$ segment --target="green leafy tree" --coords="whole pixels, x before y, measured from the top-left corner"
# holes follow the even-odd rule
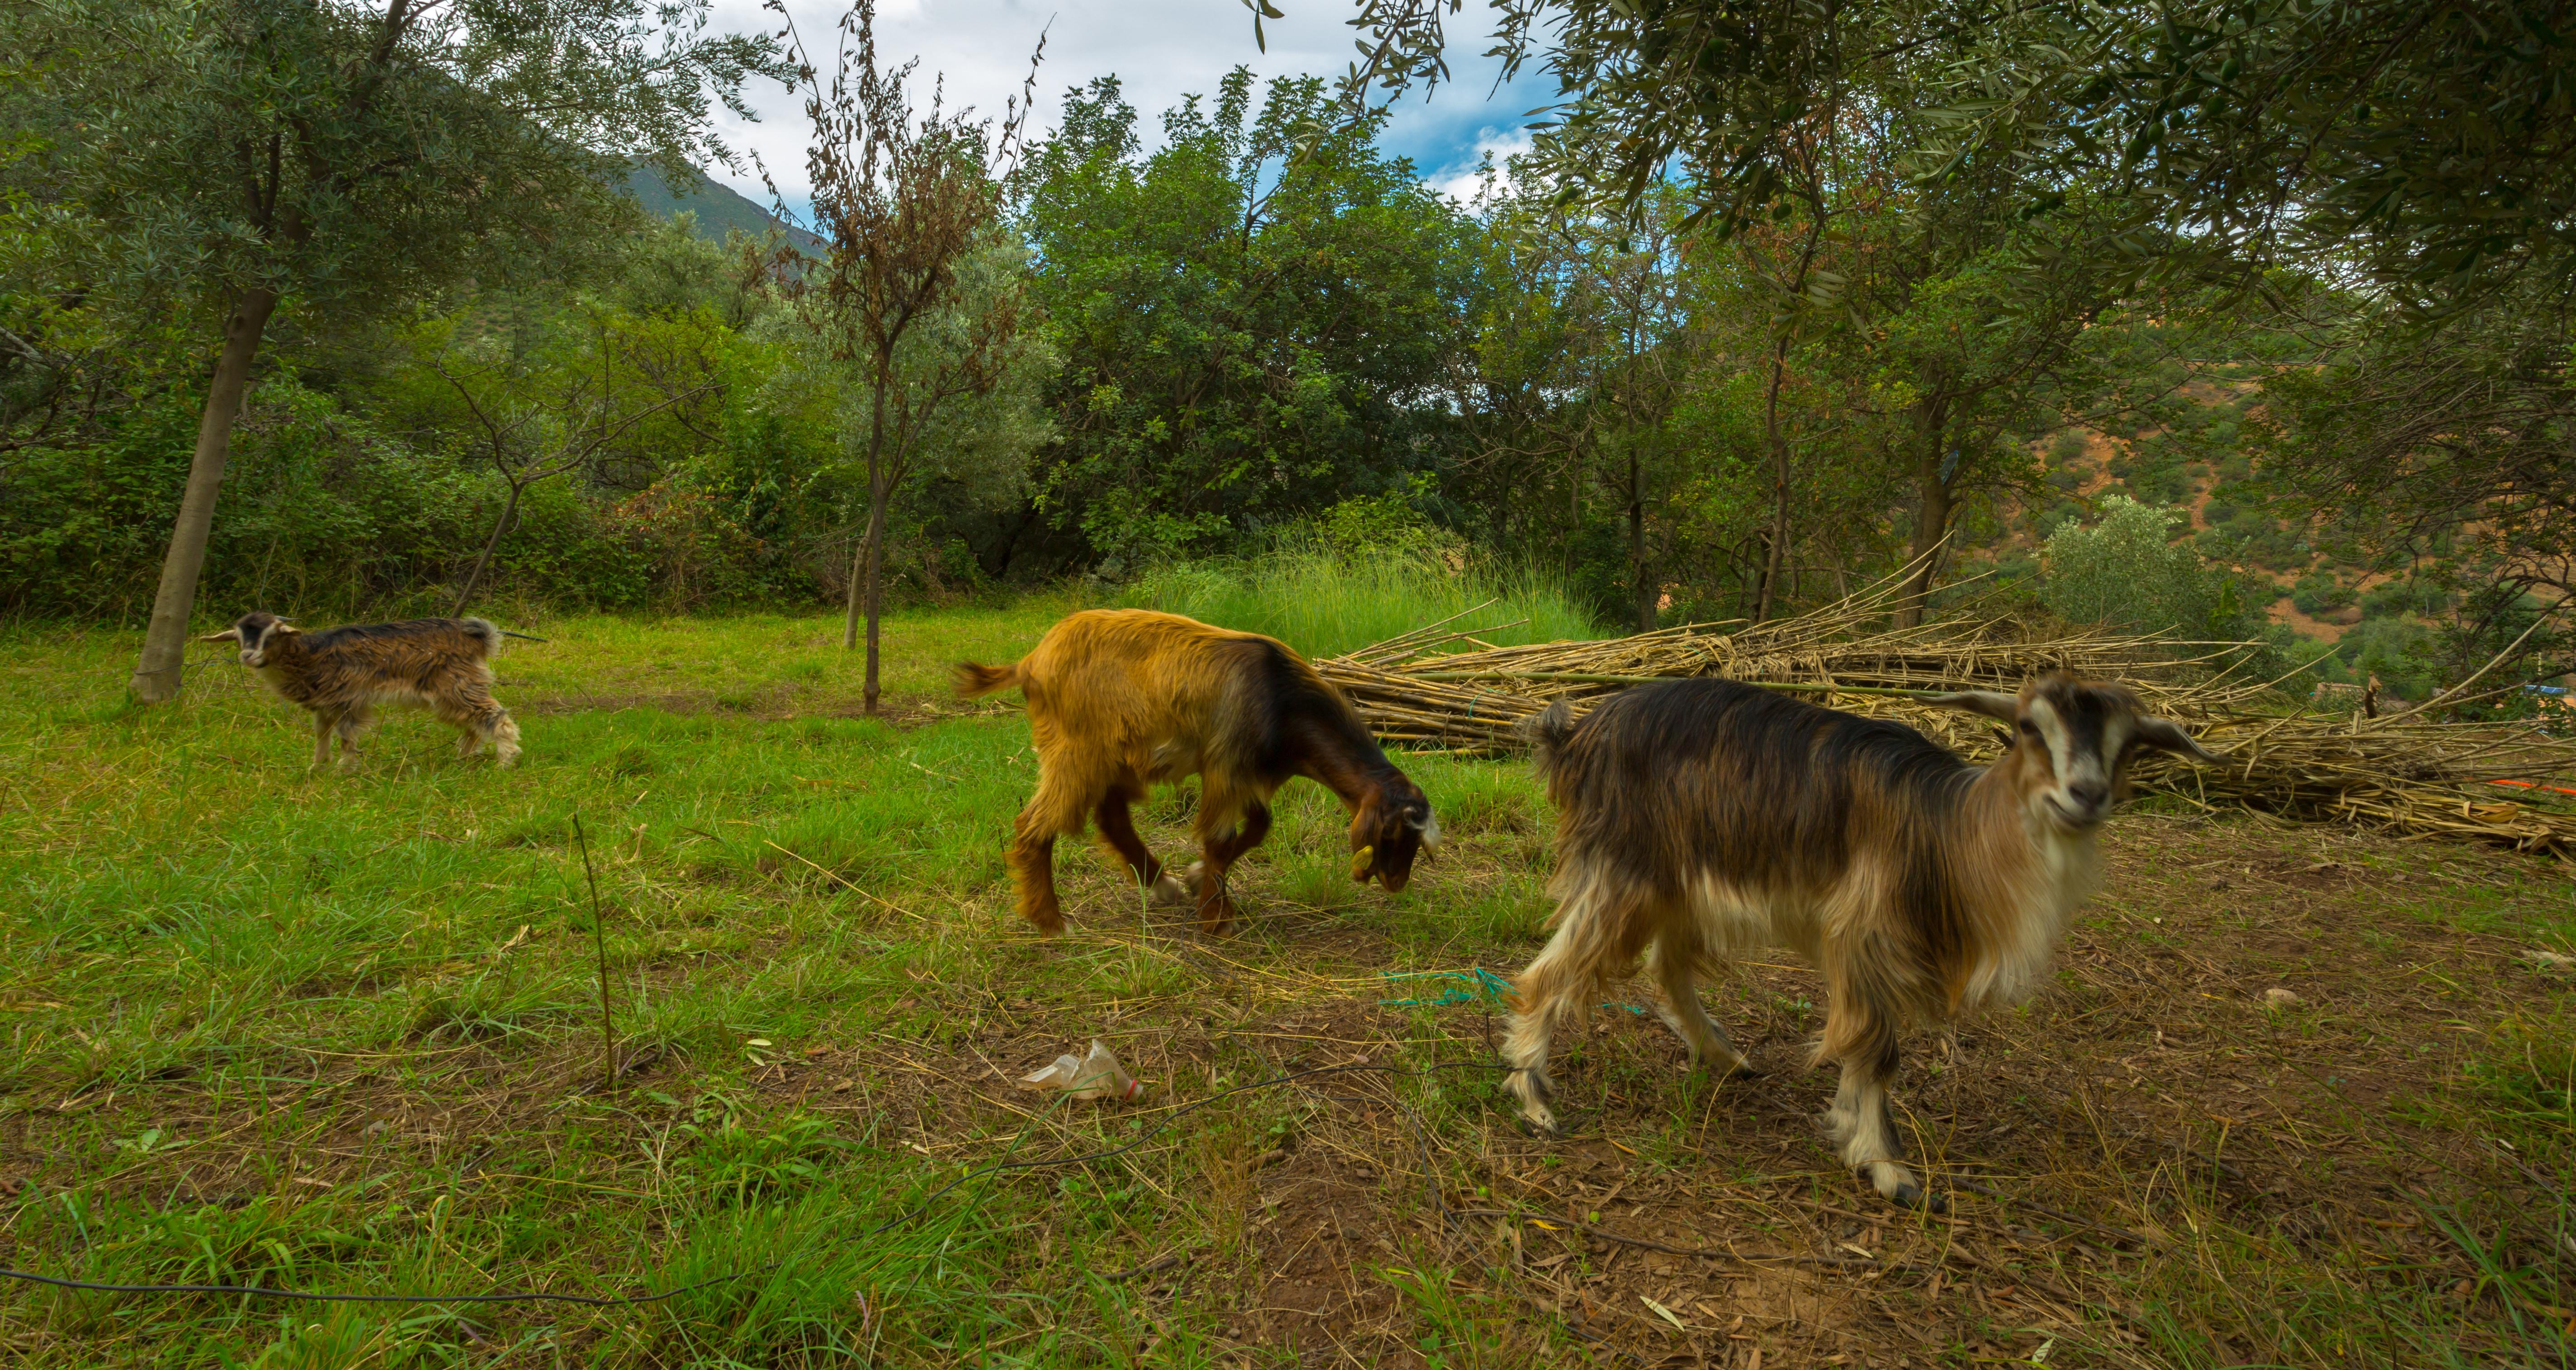
[[[1711,337],[1694,290],[1699,281],[1669,214],[1651,215],[1634,231],[1538,192],[1487,195],[1487,232],[1499,248],[1477,349],[1460,359],[1476,369],[1462,380],[1465,428],[1475,444],[1460,459],[1478,469],[1482,500],[1527,510],[1541,485],[1565,491],[1545,504],[1567,534],[1583,526],[1596,504],[1618,527],[1627,615],[1641,632],[1655,626],[1673,544],[1675,499],[1697,461],[1678,422],[1711,358]]]
[[[187,483],[132,688],[146,702],[177,693],[186,634],[236,417],[273,316],[281,305],[342,328],[472,273],[507,273],[518,256],[571,249],[627,212],[611,187],[631,158],[646,157],[676,172],[693,158],[728,158],[707,130],[710,94],[738,111],[744,82],[781,69],[767,39],[708,33],[704,0],[491,0],[454,6],[398,0],[366,5],[295,0],[41,0],[0,10],[0,41],[20,73],[0,99],[33,145],[7,168],[20,195],[11,208],[52,288],[144,310],[156,305],[220,323]]]
[[[2255,627],[2239,603],[2235,585],[2225,573],[2206,564],[2188,543],[2172,541],[2179,515],[2115,495],[2104,500],[2102,519],[2094,526],[2068,525],[2051,536],[2042,551],[2044,603],[2071,623],[2103,625],[2127,631],[2176,633],[2188,638],[2246,639]]]
[[[684,378],[668,365],[668,354],[648,347],[655,331],[600,311],[569,310],[548,322],[535,346],[511,346],[515,339],[487,335],[458,346],[453,339],[425,364],[449,387],[471,424],[470,447],[506,487],[506,495],[447,612],[460,615],[471,602],[531,488],[596,465],[649,419],[686,406],[713,391],[719,382],[703,365]]]
[[[963,373],[986,340],[982,329],[997,311],[1026,311],[1026,253],[1018,245],[991,238],[958,265],[954,292],[946,303],[910,327],[895,354],[888,394],[940,399],[917,415],[889,419],[889,426],[909,423],[899,464],[879,512],[867,445],[877,431],[875,370],[835,354],[832,325],[809,316],[817,301],[797,301],[758,335],[783,340],[790,358],[770,382],[768,402],[777,413],[805,412],[804,424],[834,437],[836,455],[819,464],[804,488],[819,505],[857,512],[838,523],[863,529],[881,512],[880,537],[890,546],[900,532],[916,547],[968,520],[1015,506],[1025,498],[1030,461],[1054,432],[1043,398],[1058,364],[1042,330],[1024,326],[994,363],[988,387],[959,393],[949,378]],[[879,474],[889,467],[880,448]],[[926,561],[916,569],[937,574]]]
[[[1974,158],[2009,156],[2038,168],[2020,200],[2039,211],[2074,181],[2099,182],[2129,196],[2133,212],[2103,243],[2196,266],[2276,262],[2322,251],[2445,299],[2509,281],[2556,249],[2576,196],[2576,87],[2564,78],[2576,26],[2562,4],[2514,1],[2060,0],[2000,7],[1973,0],[1886,0],[1821,6],[1805,0],[1504,0],[1490,8],[1493,49],[1510,77],[1533,61],[1559,88],[1538,152],[1552,179],[1636,203],[1657,178],[1677,167],[1690,175],[1704,211],[1729,228],[1767,213],[1792,175],[1785,132],[1811,122],[1843,84],[1914,72],[1936,97],[1922,106],[1941,131],[1918,142],[1914,172],[1935,182]],[[1355,0],[1362,54],[1340,83],[1346,106],[1447,77],[1443,0]]]
[[[1165,147],[1141,155],[1135,115],[1111,77],[1067,94],[1062,124],[1021,173],[1019,226],[1038,255],[1037,285],[1065,363],[1053,393],[1059,438],[1047,454],[1038,495],[1053,517],[1079,531],[1094,556],[1123,567],[1258,538],[1353,495],[1380,494],[1435,464],[1446,422],[1434,399],[1447,360],[1468,338],[1466,300],[1474,291],[1473,225],[1421,183],[1410,164],[1375,147],[1373,123],[1329,134],[1298,157],[1299,139],[1328,110],[1320,80],[1286,77],[1258,93],[1252,73],[1238,68],[1222,82],[1212,108],[1195,97],[1164,116]]]

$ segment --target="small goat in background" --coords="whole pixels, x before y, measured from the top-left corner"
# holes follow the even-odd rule
[[[504,633],[486,620],[439,618],[333,628],[307,634],[272,613],[254,612],[242,616],[232,628],[200,640],[239,643],[241,660],[276,694],[312,712],[315,729],[314,767],[329,764],[331,736],[340,738],[343,765],[355,757],[358,736],[379,704],[418,703],[461,732],[459,755],[470,757],[485,740],[493,744],[499,766],[512,766],[520,752],[518,726],[491,695],[492,673],[488,663]]]
[[[1158,901],[1174,905],[1194,898],[1201,931],[1213,935],[1229,926],[1235,911],[1224,886],[1228,867],[1265,838],[1273,821],[1268,801],[1290,778],[1305,776],[1333,791],[1350,813],[1351,878],[1396,893],[1406,885],[1417,855],[1435,850],[1441,834],[1427,798],[1387,757],[1342,693],[1284,644],[1265,636],[1216,628],[1176,615],[1144,610],[1086,610],[1059,621],[1024,659],[1009,667],[962,663],[955,669],[958,694],[970,699],[1018,685],[1025,692],[1039,770],[1038,789],[1018,818],[1009,859],[1019,913],[1044,933],[1059,933],[1064,923],[1053,877],[1053,843],[1095,822],[1103,844]],[[1193,774],[1203,779],[1195,826],[1203,855],[1184,882],[1166,872],[1136,833],[1129,808],[1155,784],[1175,783]]]
[[[1553,938],[1517,981],[1505,1060],[1532,1125],[1554,1131],[1547,1066],[1551,1025],[1581,1008],[1649,953],[1665,1019],[1700,1062],[1748,1072],[1748,1063],[1698,1000],[1695,982],[1736,953],[1772,946],[1797,950],[1823,973],[1830,1002],[1816,1059],[1839,1062],[1840,1085],[1826,1124],[1843,1162],[1886,1198],[1912,1208],[1926,1198],[1901,1156],[1886,1098],[1904,1030],[2028,995],[2040,982],[2071,915],[2097,881],[2097,827],[2126,792],[2128,764],[2144,748],[2215,760],[2173,722],[2150,716],[2130,690],[2054,675],[2029,682],[2017,697],[1980,691],[1931,697],[1930,702],[1986,714],[2015,728],[2012,746],[1992,767],[1973,768],[1908,726],[1837,712],[1742,683],[1704,678],[1633,689],[1607,699],[1578,722],[1562,700],[1532,722],[1539,768],[1560,815]]]

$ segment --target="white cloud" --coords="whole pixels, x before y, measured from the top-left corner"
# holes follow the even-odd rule
[[[1508,189],[1515,184],[1506,164],[1511,157],[1531,152],[1534,137],[1527,127],[1489,128],[1480,129],[1473,143],[1463,156],[1425,178],[1425,186],[1458,204],[1471,205],[1484,189],[1483,161],[1490,156],[1499,186]]]
[[[1255,45],[1250,12],[1237,0],[885,0],[877,18],[880,56],[892,63],[919,56],[914,103],[926,107],[933,79],[944,78],[948,106],[973,105],[981,115],[999,117],[1006,100],[1019,94],[1040,32],[1047,34],[1046,60],[1039,73],[1037,129],[1052,127],[1066,89],[1115,73],[1149,143],[1160,135],[1159,115],[1189,93],[1212,95],[1227,70],[1245,64],[1265,78],[1289,74],[1339,75],[1353,59],[1352,0],[1277,0],[1288,17],[1265,22],[1266,53]],[[1536,102],[1512,87],[1493,94],[1494,61],[1479,57],[1490,31],[1479,4],[1450,19],[1455,84],[1444,84],[1429,102],[1411,95],[1393,111],[1386,145],[1452,180],[1471,174],[1480,149],[1512,147],[1521,111]],[[809,186],[804,167],[806,122],[798,98],[775,86],[750,92],[760,123],[725,119],[722,132],[737,149],[757,153],[790,201],[801,204]],[[789,14],[809,45],[828,61],[845,7],[830,0],[788,0]],[[742,31],[775,31],[780,20],[753,0],[716,0],[716,23]],[[765,205],[769,195],[748,167],[742,174],[716,174]]]

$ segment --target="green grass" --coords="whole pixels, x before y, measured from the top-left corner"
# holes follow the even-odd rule
[[[1121,597],[1127,605],[1175,612],[1216,625],[1275,636],[1310,657],[1340,655],[1462,613],[1449,627],[1471,632],[1496,647],[1603,636],[1561,578],[1537,569],[1498,573],[1475,569],[1459,572],[1429,558],[1390,557],[1352,561],[1314,553],[1288,552],[1237,563],[1202,561],[1163,568],[1141,579]]]
[[[575,619],[526,626],[552,641],[512,644],[498,668],[527,744],[518,770],[454,760],[448,732],[415,713],[389,713],[350,772],[310,772],[307,725],[215,648],[198,649],[181,703],[145,711],[121,703],[131,635],[23,626],[0,637],[0,1129],[0,1179],[28,1181],[0,1205],[0,1263],[108,1283],[259,1283],[339,1292],[666,1289],[748,1269],[756,1273],[642,1309],[303,1306],[0,1289],[0,1358],[36,1366],[462,1364],[502,1345],[553,1365],[947,1364],[1002,1346],[1020,1363],[1118,1363],[1142,1343],[1124,1289],[1087,1277],[1224,1230],[1196,1178],[1252,1145],[1283,1103],[1256,1095],[1212,1109],[1118,1165],[975,1180],[882,1237],[863,1235],[976,1163],[1134,1141],[1135,1115],[1084,1107],[1004,1111],[888,1063],[908,1055],[981,1079],[980,1051],[1021,1072],[1149,1004],[1219,1027],[1265,1012],[1280,992],[1212,977],[1171,923],[1140,940],[1133,897],[1077,842],[1059,864],[1076,935],[1044,946],[1015,926],[999,851],[1034,775],[1018,710],[943,700],[949,661],[1016,657],[1069,602],[896,617],[886,675],[906,728],[855,717],[858,676],[829,618]],[[1378,959],[1303,955],[1296,974],[1349,976],[1454,953],[1461,936],[1422,893],[1362,896],[1339,870],[1342,817],[1327,795],[1303,785],[1283,795],[1278,830],[1239,877],[1251,898],[1362,939]],[[578,813],[593,849],[618,1050],[645,1065],[618,1091],[601,1089],[598,953],[571,820]],[[1476,935],[1528,942],[1542,909],[1535,871],[1479,894]],[[1258,1053],[1221,1043],[1213,1058],[1153,1071],[1164,1100],[1268,1073]],[[1494,810],[1531,804],[1526,782],[1432,759],[1413,769],[1435,796],[1456,783]],[[1224,953],[1255,966],[1280,959],[1303,933],[1258,924]],[[1185,1304],[1158,1362],[1180,1364],[1205,1322]],[[1148,835],[1174,853],[1180,807],[1155,804]],[[1490,829],[1517,850],[1527,823]]]
[[[1483,1058],[1482,1006],[1374,1008],[1448,986],[1381,974],[1518,965],[1539,942],[1550,815],[1522,765],[1405,757],[1452,839],[1401,897],[1349,882],[1338,806],[1310,784],[1282,792],[1277,830],[1240,868],[1249,927],[1203,946],[1070,841],[1058,853],[1072,935],[1041,943],[1014,922],[999,851],[1034,775],[1017,707],[945,698],[950,661],[1013,659],[1076,600],[1066,595],[1006,607],[895,615],[885,670],[897,723],[857,717],[859,674],[828,617],[530,622],[499,668],[528,747],[519,770],[454,760],[449,733],[416,714],[391,714],[350,772],[310,772],[307,725],[213,647],[201,649],[180,704],[138,711],[121,699],[133,635],[24,625],[0,631],[0,1264],[110,1283],[254,1283],[334,1292],[696,1290],[641,1308],[307,1305],[0,1288],[0,1362],[39,1367],[1234,1365],[1244,1353],[1222,1330],[1306,1235],[1269,1228],[1253,1161],[1311,1134],[1314,1155],[1395,1167],[1427,1153],[1452,1202],[1506,1203],[1503,1174],[1547,1172],[1581,1148],[1517,1151],[1491,1079],[1466,1073],[1383,1086],[1375,1153],[1353,1154],[1351,1105],[1282,1091],[1232,1097],[1153,1134],[1164,1110],[1294,1065],[1350,1060],[1354,1030],[1384,1065]],[[2186,1165],[2104,1179],[2027,1177],[2037,1194],[2169,1240],[2083,1274],[2143,1341],[2126,1346],[2060,1333],[2050,1364],[2568,1364],[2568,1206],[2516,1206],[2441,1189],[2398,1199],[2422,1241],[2400,1253],[2288,1231]],[[1697,1202],[1865,1208],[1810,1134],[1826,1081],[1792,1074],[1764,1094],[1677,1073],[1668,1040],[1616,1013],[1560,1046],[1560,1067],[1642,1175],[1628,1196],[1702,1185]],[[1440,1242],[1419,1179],[1387,1177],[1348,1211],[1393,1237],[1350,1268],[1383,1295],[1390,1338],[1429,1365],[1557,1365],[1586,1353],[1492,1244]],[[2576,1174],[2567,998],[2524,993],[2462,1008],[2458,1068],[2390,1104],[2410,1128],[2562,1178]],[[2071,964],[2053,1012],[1987,1024],[1972,1080],[2024,1061],[2109,1077],[2161,1047],[2144,1018],[2095,1041],[2069,1024],[2138,990]],[[1056,1103],[1002,1084],[1097,1035],[1113,1042],[1154,1092],[1130,1109]],[[2564,883],[2533,877],[2444,895],[2439,918],[2463,935],[2565,938]],[[1787,1054],[1822,1022],[1811,976],[1712,991]],[[2212,897],[2196,882],[2112,940],[2118,958],[2199,950],[2180,923]],[[2325,1075],[2358,1034],[2317,1011],[2265,1021],[2285,1059]],[[2336,1166],[2401,1143],[2358,1109],[2308,1184],[2339,1195]],[[1932,1358],[1969,1365],[2040,1344],[2006,1320]],[[1142,1141],[1115,1161],[953,1180],[994,1161],[1062,1157]],[[598,941],[627,1077],[602,1087]],[[1162,795],[1143,812],[1149,842],[1177,855],[1188,798]],[[1157,1289],[1101,1275],[1185,1252],[1190,1279]],[[1689,1238],[1790,1245],[1768,1210]],[[1767,1096],[1782,1116],[1712,1144],[1710,1123]],[[2441,851],[2387,844],[2365,858],[2441,877]],[[1391,635],[1366,623],[1300,642],[1321,651]],[[593,921],[573,816],[590,840],[604,916]],[[2217,995],[2183,995],[2161,1027],[2184,1026]],[[1573,1280],[1604,1254],[1577,1249],[1558,1273]],[[1989,1136],[1962,1149],[1982,1163],[2010,1155]],[[2264,829],[2209,836],[2221,855]]]

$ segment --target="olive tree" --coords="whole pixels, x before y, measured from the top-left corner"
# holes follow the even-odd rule
[[[47,239],[48,288],[100,302],[203,319],[215,345],[193,457],[132,688],[147,703],[178,693],[187,627],[235,422],[274,317],[285,308],[314,328],[339,327],[425,297],[454,280],[502,278],[534,258],[565,254],[630,212],[615,188],[639,158],[678,174],[694,161],[732,161],[709,127],[711,102],[749,117],[740,95],[747,80],[785,74],[772,39],[710,31],[707,0],[34,0],[0,10],[0,43],[18,69],[0,103],[36,149],[10,166],[18,216]]]

